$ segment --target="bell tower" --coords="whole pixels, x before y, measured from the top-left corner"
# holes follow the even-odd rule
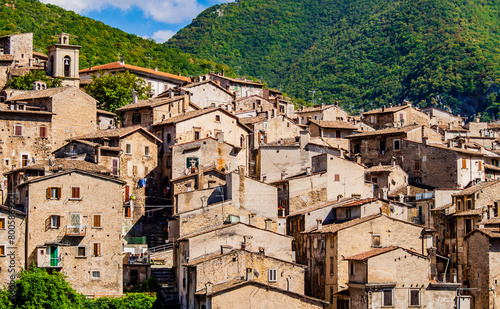
[[[61,33],[57,44],[52,45],[48,47],[48,56],[47,75],[54,77],[59,77],[63,79],[63,86],[70,86],[79,87],[79,51],[82,46],[73,45],[69,45],[70,35],[66,33]]]

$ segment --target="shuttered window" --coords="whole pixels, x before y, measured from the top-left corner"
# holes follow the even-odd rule
[[[93,227],[96,228],[101,228],[101,215],[94,215],[93,218]]]
[[[71,188],[72,190],[72,196],[70,196],[74,199],[78,199],[82,198],[80,196],[80,187],[73,187]]]
[[[46,191],[46,195],[47,199],[60,199],[61,197],[61,188],[59,187],[48,187]]]
[[[93,254],[91,255],[96,256],[101,256],[101,243],[94,243],[93,246]]]

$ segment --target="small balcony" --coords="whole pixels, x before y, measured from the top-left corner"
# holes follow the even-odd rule
[[[63,263],[64,261],[62,257],[55,258],[47,257],[46,258],[39,260],[37,264],[37,267],[42,268],[51,268],[56,269],[61,268],[63,267]]]
[[[84,226],[78,225],[66,225],[66,227],[65,236],[80,237],[82,237],[86,235],[86,230],[87,226],[85,224]]]

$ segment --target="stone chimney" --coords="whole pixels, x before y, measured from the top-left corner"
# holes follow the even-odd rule
[[[399,194],[399,201],[400,203],[404,203],[405,197],[403,194]]]
[[[212,294],[213,290],[213,284],[211,282],[207,282],[206,285],[206,294],[208,295]]]
[[[173,98],[174,96],[174,92],[172,88],[169,88],[168,91],[168,96],[169,98]]]
[[[311,175],[311,167],[306,167],[306,175]]]
[[[138,99],[137,93],[134,89],[132,92],[132,103],[137,103]]]
[[[302,130],[301,132],[300,130],[300,134],[299,141],[300,147],[301,149],[305,147],[309,142],[310,138],[309,132],[306,130]]]
[[[391,167],[394,168],[396,167],[396,163],[394,162],[396,162],[396,158],[394,157],[392,157],[391,160]]]
[[[325,103],[321,103],[321,109],[323,110],[325,105],[323,104]]]
[[[355,156],[356,160],[356,163],[361,164],[362,158],[360,157],[362,156],[358,154],[358,155]]]
[[[317,230],[323,229],[322,228],[322,219],[318,218],[317,220],[316,218],[317,226]]]
[[[225,75],[225,70],[223,68],[222,73],[223,78]]]
[[[156,67],[154,67],[154,71],[157,72],[158,70],[158,68]]]
[[[255,226],[255,216],[256,214],[254,213],[252,213],[248,215],[249,219],[249,223],[247,224],[254,226]]]

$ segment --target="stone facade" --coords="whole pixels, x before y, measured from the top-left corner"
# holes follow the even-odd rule
[[[295,111],[298,116],[298,124],[308,124],[309,120],[324,121],[348,121],[348,116],[347,112],[340,108],[338,104],[330,105],[321,104],[311,107],[304,108],[303,106],[301,110]]]
[[[122,225],[121,218],[123,182],[104,176],[78,170],[71,170],[37,178],[23,183],[19,188],[19,195],[28,215],[26,233],[20,236],[26,238],[26,265],[34,263],[39,267],[60,271],[77,291],[91,297],[122,295],[123,274],[122,267]]]
[[[274,104],[267,100],[261,96],[257,95],[254,95],[246,97],[242,97],[238,99],[233,102],[233,110],[236,112],[247,111],[266,112],[271,110],[275,108]]]
[[[181,88],[187,90],[190,94],[190,100],[196,105],[201,108],[214,107],[224,106],[232,103],[234,97],[232,93],[223,88],[218,84],[212,81],[203,81],[205,82],[194,83],[186,85]]]
[[[371,110],[371,111],[363,113],[361,119],[363,122],[377,130],[389,127],[400,127],[410,125],[421,125],[430,126],[430,118],[428,115],[413,107],[410,102],[404,101],[402,105],[386,108],[385,106],[380,109]]]
[[[300,135],[300,128],[292,121],[287,117],[283,115],[276,115],[276,110],[273,109],[260,116],[249,118],[241,118],[242,123],[246,124],[252,129],[253,133],[249,138],[250,149],[258,149],[260,144],[275,143],[279,143],[280,140],[286,140],[295,138]]]
[[[48,47],[48,55],[47,74],[52,77],[59,77],[63,79],[63,86],[79,87],[79,83],[80,79],[79,74],[79,51],[82,46],[71,45],[69,44],[70,40],[70,35],[65,33],[60,34],[58,43]]]
[[[206,75],[198,77],[198,81],[202,81],[211,80],[216,83],[220,85],[221,87],[234,94],[236,98],[244,97],[248,97],[254,95],[263,96],[263,84],[249,80],[244,77],[240,79],[227,77],[222,74],[217,74],[211,73]]]

